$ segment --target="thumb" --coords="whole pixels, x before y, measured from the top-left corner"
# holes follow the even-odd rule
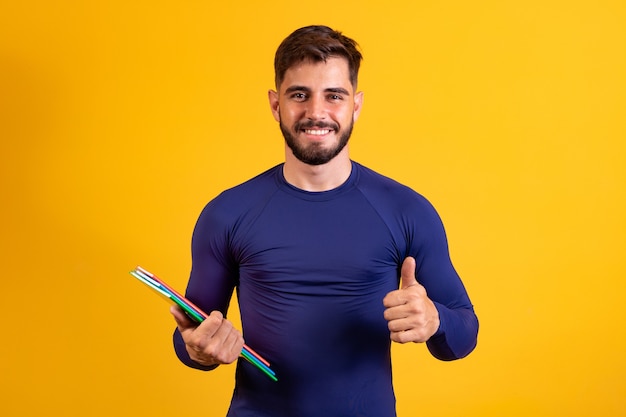
[[[195,327],[198,325],[192,321],[184,312],[181,308],[173,304],[170,308],[170,312],[173,316],[179,329],[179,330],[183,331],[185,329]]]
[[[416,267],[416,260],[412,257],[407,257],[403,262],[401,270],[401,288],[403,289],[411,286],[417,284],[415,273]]]

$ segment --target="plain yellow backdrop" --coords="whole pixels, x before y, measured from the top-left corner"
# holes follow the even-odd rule
[[[307,24],[328,24],[357,39],[365,56],[359,85],[366,99],[351,142],[352,158],[415,188],[434,203],[446,224],[453,260],[470,293],[481,322],[478,348],[469,358],[448,364],[431,358],[423,345],[393,346],[393,361],[399,416],[626,416],[626,344],[624,299],[626,295],[626,5],[621,1],[342,1],[295,2],[121,1],[0,1],[0,133],[2,340],[0,347],[0,413],[4,416],[224,416],[233,385],[233,366],[206,373],[186,369],[174,356],[170,342],[173,323],[165,304],[127,274],[138,263],[183,290],[190,266],[189,243],[193,225],[203,205],[220,192],[283,160],[283,140],[269,110],[266,93],[273,85],[272,57],[279,42],[294,29]]]

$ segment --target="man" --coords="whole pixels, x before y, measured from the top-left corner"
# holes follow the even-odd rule
[[[193,265],[187,289],[188,298],[211,315],[200,326],[189,320],[178,308],[172,308],[178,327],[174,334],[176,354],[188,366],[205,370],[236,361],[244,344],[243,336],[224,318],[233,290],[237,290],[245,343],[269,361],[279,380],[274,382],[248,362],[239,361],[229,416],[286,416],[299,417],[366,416],[385,417],[396,416],[391,369],[390,342],[425,342],[432,354],[441,360],[454,360],[469,354],[476,345],[478,321],[463,285],[451,263],[443,227],[433,207],[419,194],[350,160],[347,143],[363,102],[363,94],[356,91],[361,55],[354,41],[325,26],[311,26],[294,31],[278,48],[275,59],[276,91],[269,91],[269,104],[285,139],[285,162],[222,194],[209,203],[199,217],[192,240]]]

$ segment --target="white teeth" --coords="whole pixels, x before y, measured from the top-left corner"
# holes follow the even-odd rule
[[[330,130],[328,129],[323,129],[313,130],[305,129],[305,133],[311,135],[324,135],[330,133]]]

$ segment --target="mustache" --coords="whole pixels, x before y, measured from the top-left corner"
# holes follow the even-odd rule
[[[331,129],[337,131],[339,130],[339,126],[335,123],[324,122],[308,120],[306,121],[298,122],[294,125],[294,129],[297,131],[304,129]]]

